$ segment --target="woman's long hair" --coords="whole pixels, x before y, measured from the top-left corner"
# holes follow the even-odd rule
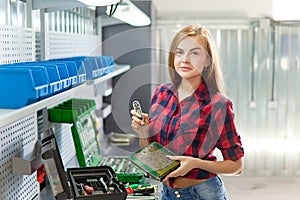
[[[210,91],[214,91],[223,94],[224,92],[224,86],[222,74],[219,61],[219,58],[214,40],[212,36],[208,30],[203,27],[195,25],[189,25],[178,32],[172,40],[168,57],[168,63],[170,76],[173,83],[177,84],[181,82],[181,78],[175,70],[174,62],[175,52],[177,47],[181,40],[187,37],[192,37],[196,36],[202,41],[204,42],[204,47],[207,52],[209,59],[209,65],[205,67],[202,72],[202,77],[208,87]]]

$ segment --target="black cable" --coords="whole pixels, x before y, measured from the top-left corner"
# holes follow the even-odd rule
[[[112,17],[116,10],[119,4],[118,2],[116,5],[115,3],[115,7],[112,5],[111,4],[110,10],[109,17]],[[114,9],[113,10],[113,8],[114,8]]]

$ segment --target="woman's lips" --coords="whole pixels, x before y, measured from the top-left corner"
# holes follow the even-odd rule
[[[182,71],[190,71],[192,69],[189,67],[180,67],[179,69]]]

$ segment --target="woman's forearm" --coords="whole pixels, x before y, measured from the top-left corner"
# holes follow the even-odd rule
[[[235,175],[239,175],[241,174],[243,170],[243,166],[242,159],[241,159],[234,161],[230,160],[218,161],[217,162],[213,161],[203,160],[195,158],[194,163],[195,168],[199,168],[210,172],[213,173],[218,174]]]

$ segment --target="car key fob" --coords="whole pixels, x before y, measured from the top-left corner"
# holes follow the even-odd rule
[[[133,103],[132,104],[135,111],[138,115],[138,118],[143,121],[144,119],[143,115],[142,114],[142,109],[140,103],[137,101],[133,101]]]

